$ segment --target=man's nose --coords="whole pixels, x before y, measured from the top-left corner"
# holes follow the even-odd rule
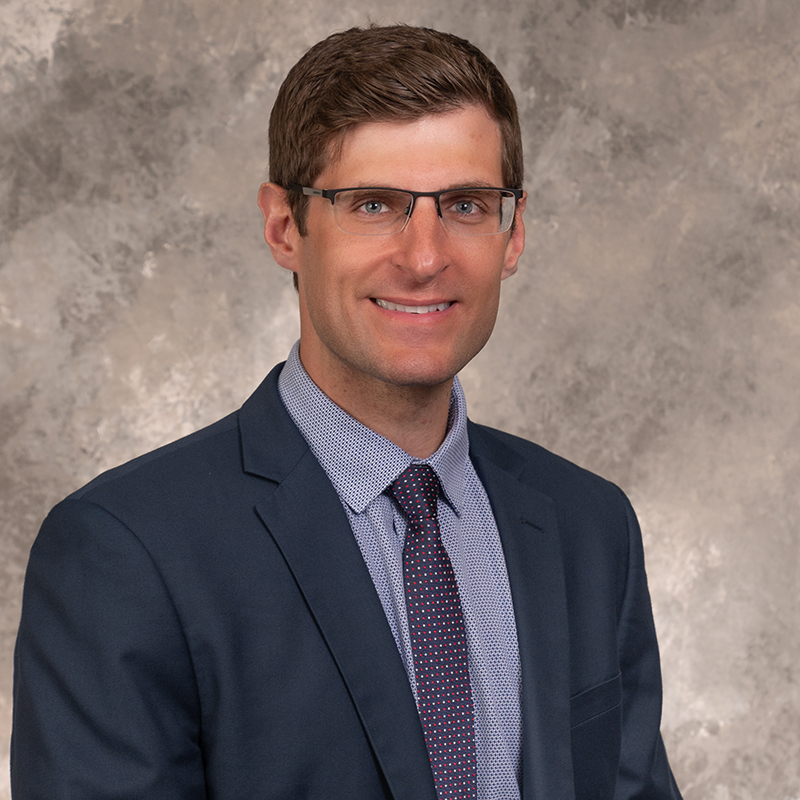
[[[421,197],[416,200],[410,217],[403,231],[398,235],[400,267],[413,274],[419,282],[428,282],[437,276],[449,263],[448,249],[449,245],[448,235],[439,217],[435,197]]]

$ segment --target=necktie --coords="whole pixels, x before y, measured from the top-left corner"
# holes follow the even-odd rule
[[[477,797],[474,723],[465,631],[460,600],[451,562],[441,541],[437,512],[437,497],[440,485],[432,468],[427,465],[410,465],[389,489],[408,519],[403,558],[403,565],[407,612],[417,686],[419,712],[439,800],[473,800]]]

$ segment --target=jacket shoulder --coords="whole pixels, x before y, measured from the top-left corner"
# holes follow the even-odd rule
[[[171,475],[175,477],[201,464],[213,462],[221,453],[238,447],[238,410],[195,432],[143,454],[102,473],[71,494],[67,499],[80,500],[92,500],[102,496],[115,487],[151,480],[157,481],[161,475]]]
[[[304,451],[303,440],[284,408],[278,392],[277,384],[282,364],[278,364],[240,408],[212,424],[103,473],[70,495],[69,499],[103,503],[104,499],[131,494],[141,502],[148,492],[177,501],[185,490],[187,497],[198,497],[210,491],[220,492],[232,483],[254,475],[269,479],[291,468]]]
[[[471,454],[475,457],[487,457],[502,464],[508,469],[515,472],[521,481],[556,499],[566,496],[573,499],[577,494],[585,493],[606,498],[624,496],[618,487],[606,479],[533,442],[512,434],[490,427],[470,422],[469,427]]]

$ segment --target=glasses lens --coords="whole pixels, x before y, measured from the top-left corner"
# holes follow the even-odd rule
[[[384,235],[398,232],[403,229],[408,211],[413,199],[412,195],[406,192],[393,190],[358,189],[335,193],[334,212],[337,225],[341,231],[359,235]]]
[[[515,201],[513,193],[495,189],[461,189],[443,193],[440,197],[440,205],[443,223],[448,230],[454,233],[470,235],[479,235],[500,233],[509,230],[514,217]]]

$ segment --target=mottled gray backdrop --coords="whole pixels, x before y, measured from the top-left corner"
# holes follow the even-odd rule
[[[269,110],[282,77],[307,47],[330,32],[367,21],[417,23],[450,30],[473,40],[495,59],[518,93],[527,152],[528,248],[517,275],[505,284],[500,325],[483,354],[463,374],[473,418],[526,436],[618,482],[630,495],[642,520],[665,677],[664,733],[685,800],[798,800],[800,796],[800,365],[800,10],[796,0],[349,0],[186,0],[0,0],[0,700],[0,757],[7,757],[13,647],[26,553],[50,505],[102,470],[209,422],[237,406],[297,338],[296,303],[288,276],[270,261],[254,199],[266,168],[265,132]],[[0,771],[0,798],[8,798],[7,770]]]

